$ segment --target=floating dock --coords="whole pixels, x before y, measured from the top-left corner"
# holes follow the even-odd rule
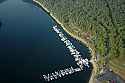
[[[83,59],[82,56],[81,56],[79,51],[77,51],[77,50],[73,44],[72,44],[70,40],[68,40],[68,39],[61,31],[57,26],[58,25],[54,26],[53,25],[53,30],[57,33],[60,38],[60,40],[64,42],[65,45],[69,50],[72,56],[74,57],[75,61],[80,68],[83,69],[83,65],[87,66],[89,69],[89,62],[87,58]]]
[[[53,73],[48,74],[44,75],[41,76],[48,82],[52,80],[60,78],[64,76],[72,74],[76,72],[82,71],[83,69],[83,67],[84,65],[88,67],[89,69],[89,62],[87,58],[83,59],[82,56],[82,54],[81,56],[79,51],[77,51],[77,50],[73,44],[72,44],[70,40],[68,40],[68,39],[61,31],[57,26],[58,25],[54,26],[53,25],[53,30],[57,33],[60,38],[60,40],[64,43],[67,48],[67,50],[68,48],[70,52],[72,56],[73,56],[76,63],[79,67],[80,68],[75,68],[75,69],[72,67],[62,70],[56,71]]]

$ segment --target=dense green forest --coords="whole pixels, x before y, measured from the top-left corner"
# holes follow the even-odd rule
[[[36,0],[38,1],[45,7],[49,10],[51,14],[57,18],[64,26],[66,29],[75,35],[76,35],[86,40],[86,41],[94,46],[97,53],[99,54],[102,59],[106,56],[108,56],[110,60],[112,60],[121,57],[125,59],[125,55],[124,57],[125,51],[125,0]],[[120,60],[122,60],[121,58]]]

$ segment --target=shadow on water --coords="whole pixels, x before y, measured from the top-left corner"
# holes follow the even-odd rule
[[[0,30],[2,26],[2,24],[1,19],[0,21]]]
[[[0,4],[6,1],[8,0],[0,0]]]

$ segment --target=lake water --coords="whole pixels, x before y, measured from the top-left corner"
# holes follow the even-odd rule
[[[52,26],[56,24],[56,23],[48,14],[38,7],[32,4],[30,0],[1,0],[0,5],[0,23],[1,21],[2,25],[0,28],[0,78],[1,82],[0,83],[45,83],[44,79],[40,79],[41,75],[53,72],[53,71],[67,68],[71,66],[75,68],[78,67],[75,62],[73,58],[70,54],[68,50],[63,43],[59,39],[59,38],[56,33],[52,30]],[[87,83],[89,79],[91,74],[92,67],[91,65],[90,69],[85,68],[83,71],[66,76],[57,80],[52,81],[49,83],[77,83]],[[88,48],[87,48],[83,45],[73,38],[72,38],[66,33],[62,30],[76,47],[84,56],[82,57],[88,57],[90,60],[90,54]]]

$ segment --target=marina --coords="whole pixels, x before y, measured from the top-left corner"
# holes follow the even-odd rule
[[[54,71],[56,72],[45,75],[42,75],[45,80],[45,81],[49,82],[50,81],[55,80],[64,76],[73,74],[73,73],[77,72],[82,71],[84,66],[88,67],[89,69],[89,62],[87,58],[83,59],[82,56],[79,51],[77,51],[76,47],[72,44],[70,40],[68,40],[68,39],[60,30],[60,28],[59,30],[57,26],[53,26],[53,29],[58,35],[61,39],[60,40],[64,42],[64,43],[67,48],[68,49],[69,49],[71,55],[74,57],[75,61],[79,68],[75,68],[75,70],[73,67],[62,70]]]
[[[89,52],[90,52],[88,48],[80,42],[79,42],[74,38],[71,37],[68,33],[63,30],[61,26],[58,25],[55,20],[53,20],[51,16],[42,9],[41,8],[38,4],[30,3],[29,4],[29,0],[4,0],[4,2],[0,3],[0,11],[1,9],[0,17],[0,21],[2,25],[0,29],[0,40],[1,38],[0,45],[0,51],[1,49],[0,56],[0,62],[6,65],[1,65],[1,79],[3,83],[9,83],[7,82],[17,83],[44,83],[48,82],[44,80],[43,74],[45,77],[49,77],[49,81],[51,83],[84,83],[88,83],[89,80],[91,75],[92,68],[91,63],[89,64],[90,68],[86,67],[84,67],[82,71],[77,64],[75,60],[71,54],[71,52],[73,56],[78,50],[82,55],[82,57],[86,58],[89,60],[91,58]],[[53,29],[52,25],[57,25],[60,30],[60,32],[64,34],[65,36],[62,35],[58,36],[58,35]],[[67,40],[68,39],[71,43],[72,41],[72,45]],[[68,49],[71,49],[71,47],[75,48],[71,50]],[[65,46],[63,42],[63,41],[65,41]],[[75,50],[77,47],[77,51]],[[61,36],[62,38],[59,37]],[[57,74],[57,79],[56,77]]]
[[[76,62],[76,63],[81,69],[81,71],[85,65],[86,66],[89,68],[89,62],[87,58],[83,59],[82,56],[78,50],[77,52],[77,50],[73,44],[72,44],[70,40],[68,40],[66,36],[59,30],[61,29],[58,29],[57,25],[52,27],[54,28],[53,29],[58,35],[61,39],[61,41],[63,41],[65,45],[69,50],[71,54],[74,58]],[[84,65],[84,66],[83,66],[83,65]]]
[[[43,78],[46,79],[44,80],[48,82],[53,80],[56,79],[60,78],[67,75],[70,75],[77,72],[81,71],[81,69],[80,68],[76,68],[70,67],[71,68],[67,68],[63,70],[59,70],[54,72],[55,73],[46,74],[48,75],[43,75]]]

